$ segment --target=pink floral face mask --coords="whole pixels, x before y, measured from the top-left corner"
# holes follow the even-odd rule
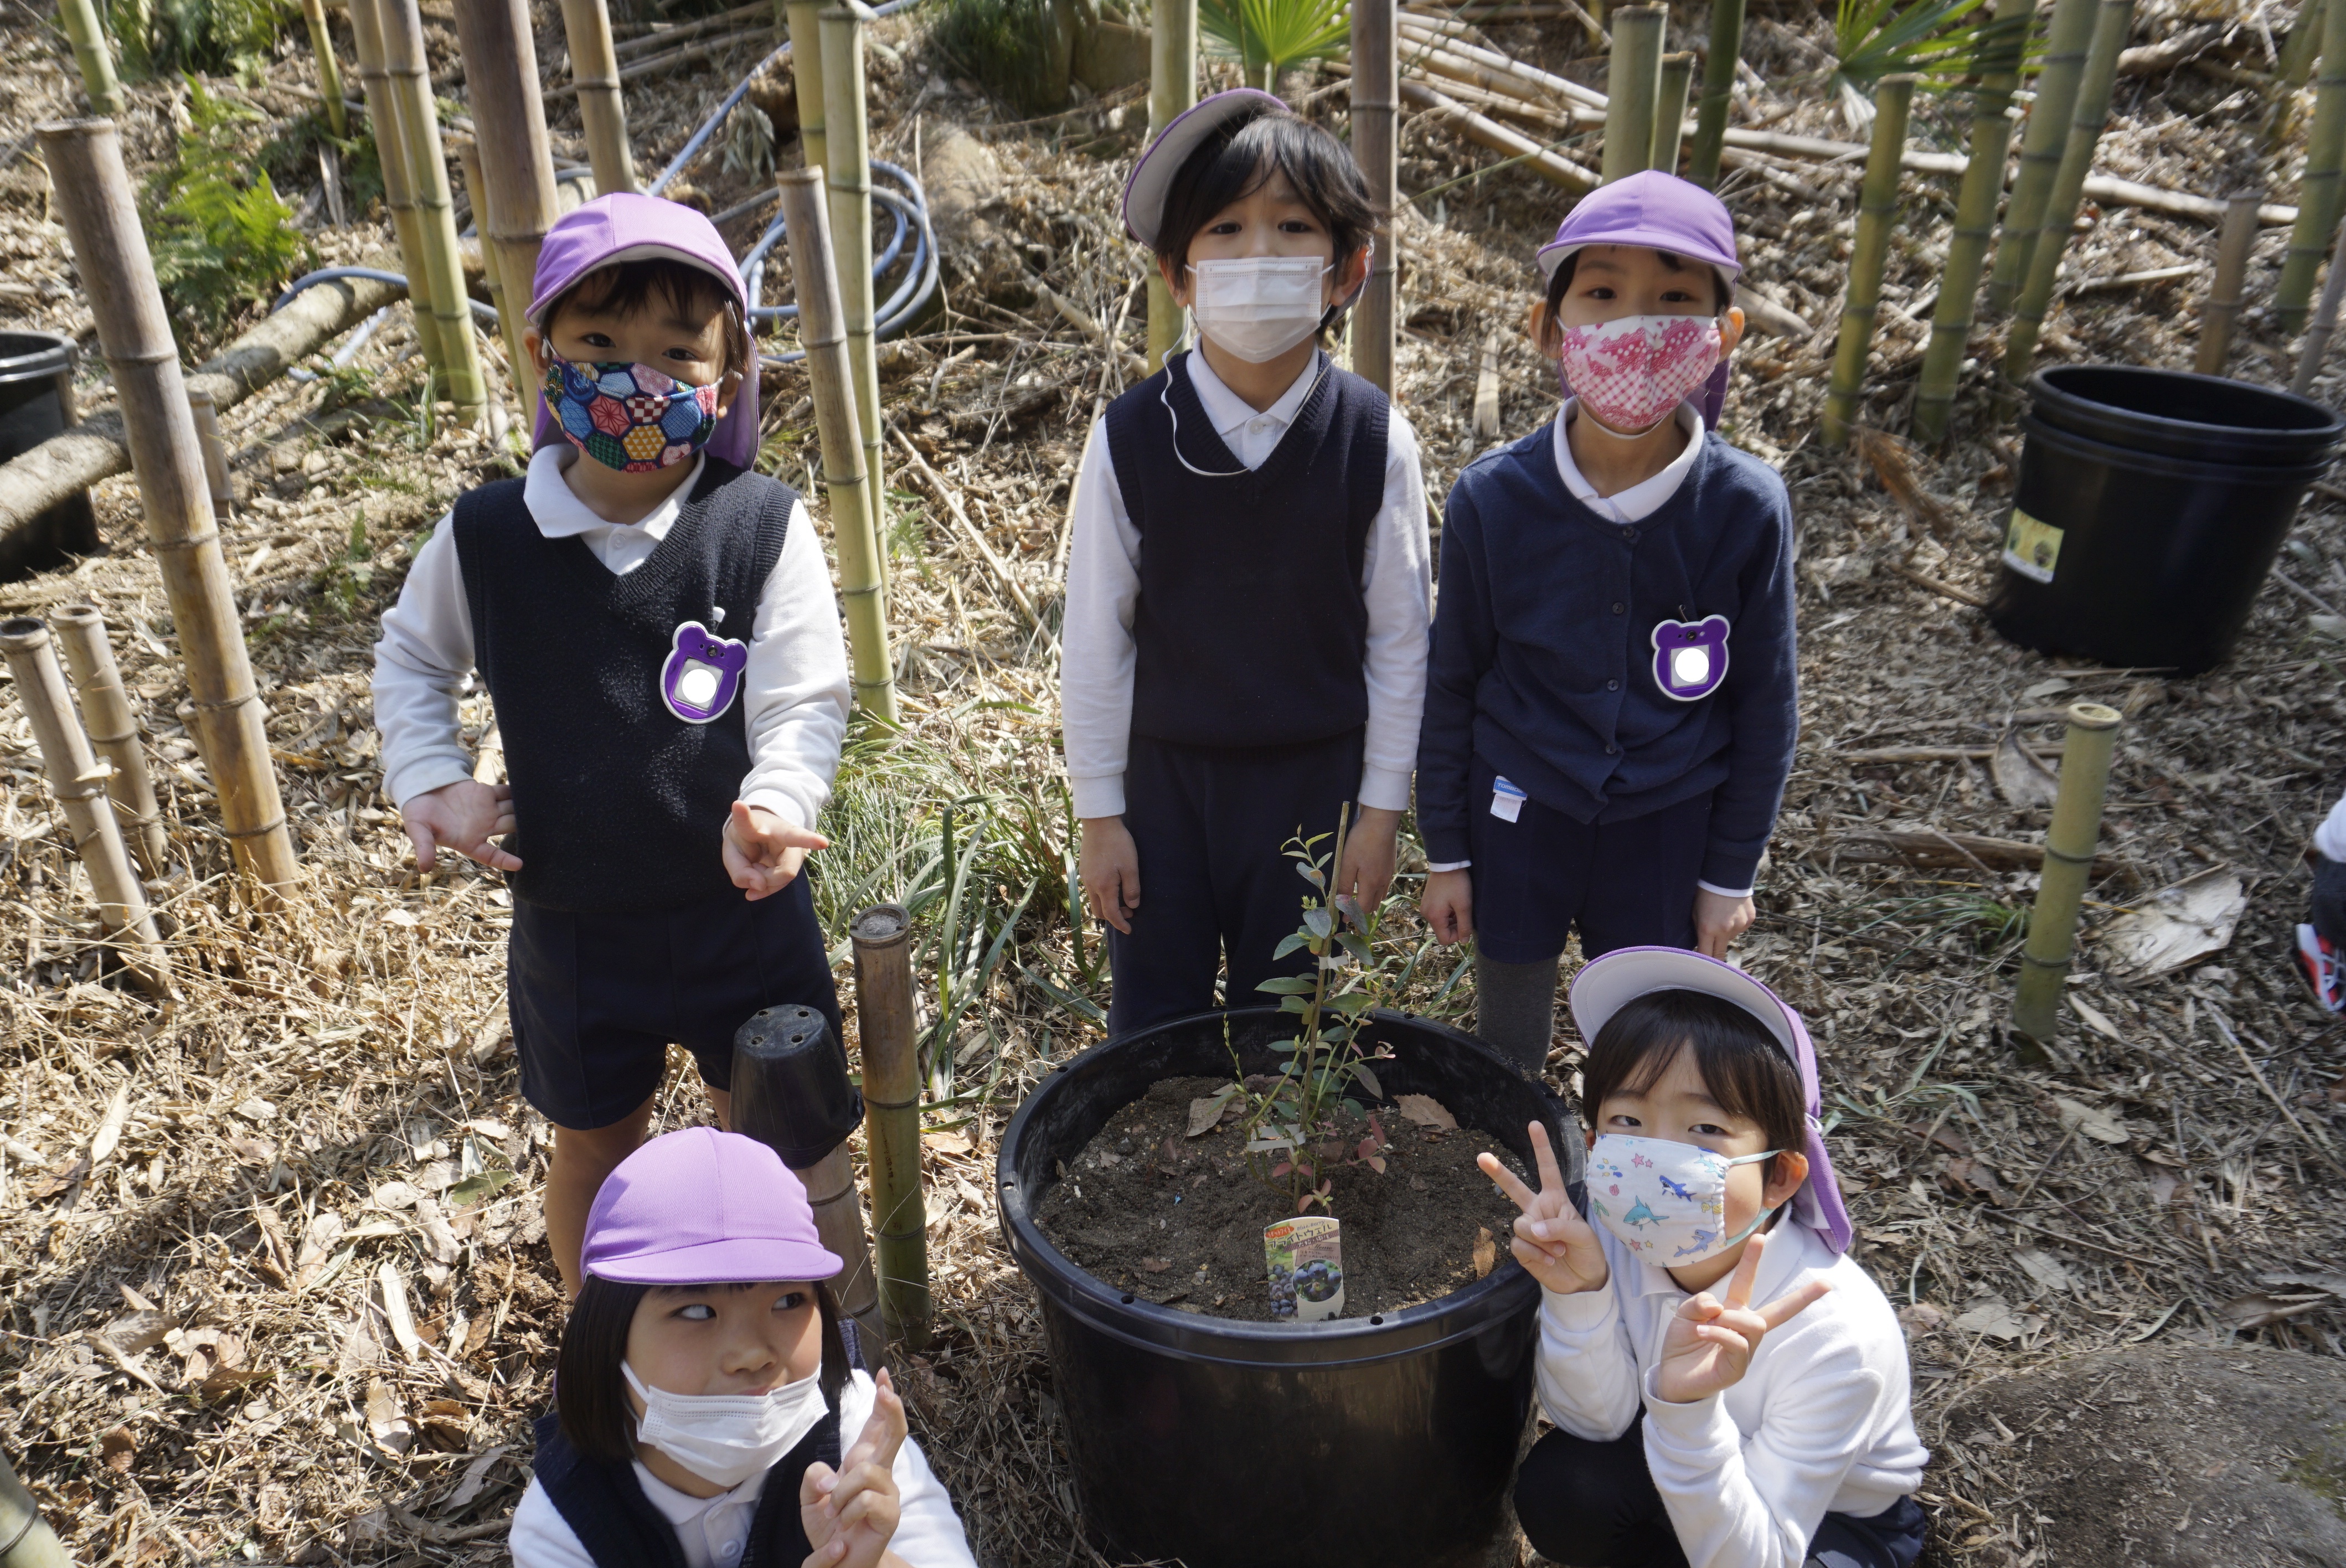
[[[1562,330],[1558,370],[1564,389],[1613,434],[1638,435],[1671,416],[1677,405],[1706,382],[1718,364],[1724,339],[1717,318],[1671,315],[1642,315]]]

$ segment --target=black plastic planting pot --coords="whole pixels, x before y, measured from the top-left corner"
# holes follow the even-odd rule
[[[1189,1568],[1425,1568],[1477,1562],[1495,1532],[1531,1400],[1539,1288],[1511,1258],[1464,1291],[1402,1311],[1306,1324],[1228,1320],[1142,1302],[1083,1271],[1047,1241],[1032,1218],[1063,1161],[1072,1161],[1114,1114],[1165,1077],[1229,1075],[1224,1025],[1249,1074],[1277,1070],[1269,1042],[1291,1034],[1292,1017],[1263,1008],[1198,1015],[1111,1041],[1080,1055],[1034,1091],[1004,1134],[998,1169],[1005,1238],[1038,1295],[1085,1523],[1119,1560],[1178,1560]],[[1375,1069],[1386,1095],[1430,1094],[1466,1126],[1532,1164],[1528,1123],[1545,1121],[1580,1201],[1582,1139],[1566,1133],[1563,1104],[1494,1049],[1455,1029],[1378,1013],[1362,1036],[1394,1053]]]
[[[0,331],[0,463],[20,456],[74,423],[73,373],[76,351],[73,340],[40,331]],[[93,555],[100,549],[100,539],[92,503],[86,491],[73,495],[0,537],[0,581],[15,580],[63,564],[70,556]]]

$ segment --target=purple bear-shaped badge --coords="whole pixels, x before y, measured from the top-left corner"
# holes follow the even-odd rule
[[[1664,694],[1676,700],[1692,702],[1712,694],[1722,682],[1728,670],[1729,623],[1726,616],[1714,615],[1697,622],[1663,619],[1651,633],[1655,681]]]
[[[675,628],[671,651],[660,675],[660,697],[669,711],[687,723],[704,724],[718,718],[729,708],[738,695],[746,668],[748,649],[743,641],[719,636],[699,621],[688,621]]]

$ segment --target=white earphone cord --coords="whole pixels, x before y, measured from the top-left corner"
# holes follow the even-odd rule
[[[1187,471],[1200,477],[1237,477],[1250,473],[1254,471],[1244,467],[1232,471],[1207,471],[1191,464],[1178,449],[1178,415],[1168,400],[1171,377],[1168,373],[1165,385],[1160,388],[1160,402],[1168,412],[1172,427],[1172,446],[1177,459]],[[1298,407],[1299,412],[1306,404],[1324,376],[1331,361],[1323,351],[1319,356],[1319,371]]]

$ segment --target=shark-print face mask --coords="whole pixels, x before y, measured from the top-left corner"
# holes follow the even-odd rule
[[[1745,1240],[1766,1221],[1772,1210],[1764,1209],[1735,1237],[1723,1236],[1728,1173],[1731,1166],[1770,1159],[1779,1150],[1731,1158],[1688,1143],[1607,1133],[1597,1136],[1586,1166],[1590,1215],[1643,1260],[1668,1268],[1699,1262]]]

